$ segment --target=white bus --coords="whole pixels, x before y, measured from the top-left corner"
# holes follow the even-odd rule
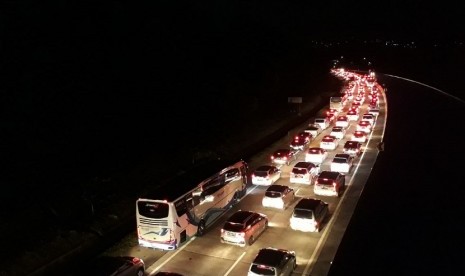
[[[168,198],[158,198],[154,199],[144,198],[139,198],[136,202],[136,214],[138,241],[141,246],[157,249],[166,250],[175,250],[195,235],[199,236],[203,235],[206,229],[213,221],[241,199],[245,194],[247,188],[248,174],[248,167],[245,161],[240,161],[223,169],[214,175],[202,181],[188,192],[171,200]]]

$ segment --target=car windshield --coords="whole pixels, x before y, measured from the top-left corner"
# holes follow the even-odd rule
[[[300,209],[295,209],[292,216],[295,217],[299,218],[312,219],[313,217],[313,212],[312,210]]]

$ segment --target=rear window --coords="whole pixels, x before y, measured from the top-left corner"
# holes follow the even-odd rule
[[[263,265],[253,264],[251,265],[250,271],[255,273],[259,275],[275,275],[275,268],[273,267]]]
[[[346,163],[347,161],[347,159],[343,158],[334,158],[332,162],[335,163]]]
[[[292,215],[293,217],[309,219],[313,219],[313,212],[312,210],[300,209],[294,209],[293,215]]]
[[[297,174],[307,174],[308,172],[308,170],[304,168],[293,168],[292,173]]]
[[[264,171],[258,171],[254,172],[254,175],[260,177],[267,177],[268,175],[268,173]]]
[[[353,143],[349,143],[345,145],[344,148],[349,149],[354,149],[358,148],[358,144]]]
[[[326,178],[318,178],[318,184],[327,185],[332,185],[333,181],[333,180]]]
[[[266,197],[273,198],[280,198],[282,197],[282,193],[280,192],[270,191],[266,191],[265,194]]]
[[[153,202],[145,201],[140,201],[137,203],[138,207],[138,211],[140,215],[150,218],[158,219],[165,218],[168,216],[169,210],[169,205],[166,203]]]
[[[236,223],[232,223],[226,222],[224,225],[223,229],[227,231],[238,232],[242,231],[244,228],[243,224]]]

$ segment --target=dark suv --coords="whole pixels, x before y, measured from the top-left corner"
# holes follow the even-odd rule
[[[250,276],[266,275],[273,276],[287,276],[291,275],[295,269],[297,265],[296,260],[296,255],[294,251],[287,250],[268,247],[260,249],[252,263],[250,267],[247,275]]]

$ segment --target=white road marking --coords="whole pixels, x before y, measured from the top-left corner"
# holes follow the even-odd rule
[[[247,252],[243,252],[240,256],[234,263],[230,268],[224,275],[225,276],[229,275],[229,274],[234,268],[237,264],[244,256],[246,253]]]

